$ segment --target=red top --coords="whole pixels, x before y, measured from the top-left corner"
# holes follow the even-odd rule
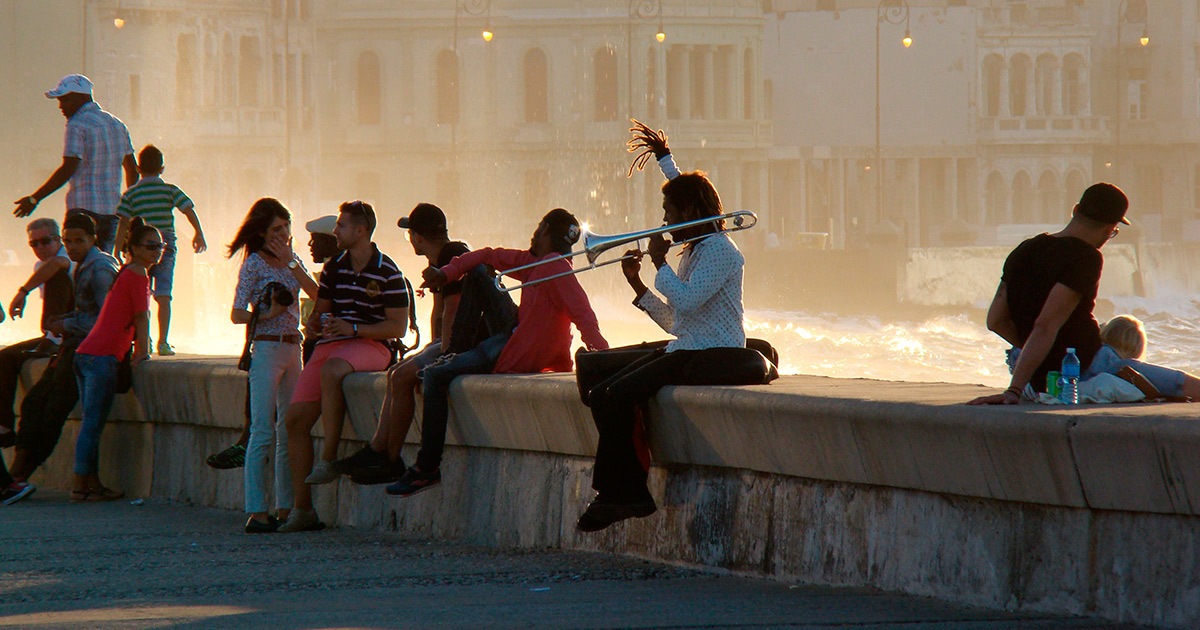
[[[116,278],[105,299],[99,315],[89,334],[77,348],[76,353],[95,356],[112,356],[120,360],[129,351],[135,335],[134,321],[138,315],[149,310],[150,302],[150,278],[124,268]]]
[[[598,322],[586,294],[573,274],[522,289],[517,328],[505,346],[492,373],[570,372],[573,368],[570,326],[573,322],[586,345],[593,349],[608,349],[608,344],[600,332]],[[459,256],[441,269],[452,282],[480,264],[486,264],[501,272],[537,261],[528,250],[482,248]],[[516,273],[511,276],[523,283],[570,270],[572,266],[567,258]],[[558,255],[550,254],[542,258]]]

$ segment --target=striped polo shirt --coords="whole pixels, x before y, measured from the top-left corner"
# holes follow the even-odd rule
[[[372,243],[372,255],[367,265],[359,272],[354,271],[349,251],[345,251],[325,264],[320,276],[318,298],[332,301],[331,315],[354,324],[367,325],[379,323],[386,320],[386,308],[404,308],[410,306],[403,275],[395,263]],[[321,338],[320,343],[351,338],[347,337]]]
[[[163,230],[174,231],[174,209],[178,208],[182,211],[193,207],[193,202],[177,187],[162,180],[156,176],[144,176],[122,195],[117,210],[117,215],[131,219],[141,217],[148,225]]]

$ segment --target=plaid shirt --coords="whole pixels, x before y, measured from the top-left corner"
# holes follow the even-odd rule
[[[82,209],[105,215],[114,214],[120,201],[124,175],[122,165],[125,156],[134,154],[128,130],[122,121],[101,109],[95,102],[85,104],[68,119],[65,138],[64,157],[75,157],[81,160],[77,169],[71,178],[66,198],[67,209]]]

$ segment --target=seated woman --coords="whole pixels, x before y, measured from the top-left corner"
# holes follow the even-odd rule
[[[1121,359],[1130,360],[1141,360],[1144,355],[1146,344],[1146,334],[1142,321],[1130,315],[1120,315],[1114,317],[1103,325],[1100,329],[1101,338],[1104,344],[1111,346]]]
[[[119,364],[124,356],[132,350],[131,363],[135,366],[149,357],[148,338],[150,287],[148,268],[158,263],[163,251],[163,241],[157,229],[146,225],[142,218],[136,218],[130,226],[129,237],[124,246],[128,262],[118,273],[90,332],[77,348],[74,363],[82,411],[82,421],[76,444],[73,481],[70,496],[70,502],[110,501],[123,497],[125,492],[109,489],[101,484],[98,471],[99,446],[102,431],[113,404],[117,386]]]
[[[743,324],[742,288],[744,257],[724,230],[723,219],[668,232],[675,243],[697,238],[685,246],[676,271],[667,264],[668,243],[660,234],[649,238],[648,256],[656,269],[654,284],[661,298],[649,289],[640,277],[641,253],[636,250],[627,252],[621,268],[635,295],[634,304],[676,339],[636,360],[590,389],[587,398],[599,435],[592,485],[598,494],[577,521],[579,531],[598,531],[624,519],[653,515],[657,507],[647,487],[647,470],[639,457],[634,438],[638,409],[665,385],[738,385],[766,383],[774,373],[765,356],[747,348]],[[665,135],[636,122],[630,150],[645,149],[634,161],[637,167],[653,152],[669,181],[663,185],[664,223],[672,225],[723,215],[720,197],[704,172],[679,173],[671,159]]]

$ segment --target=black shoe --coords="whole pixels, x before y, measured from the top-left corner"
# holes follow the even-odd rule
[[[276,533],[281,523],[276,517],[268,515],[266,522],[260,521],[252,517],[249,518],[245,525],[244,530],[246,534],[263,533]]]
[[[206,461],[209,466],[218,469],[230,469],[244,466],[246,450],[245,446],[240,444],[236,444],[208,457]]]
[[[577,521],[577,529],[582,532],[593,532],[602,530],[618,522],[631,518],[640,518],[652,515],[658,509],[652,498],[648,498],[631,502],[620,502],[605,500],[598,497],[591,502],[586,510]]]
[[[350,456],[332,462],[331,467],[335,472],[344,475],[359,475],[378,472],[387,470],[391,463],[386,454],[373,450],[370,445],[366,445]]]
[[[439,484],[441,479],[440,470],[436,470],[428,473],[417,470],[415,466],[409,468],[399,480],[386,488],[386,492],[390,495],[404,497],[408,497],[432,488]]]
[[[25,351],[26,355],[33,358],[47,357],[51,357],[57,354],[59,348],[59,344],[44,336],[35,347]]]
[[[407,470],[405,463],[402,458],[398,458],[395,462],[389,462],[388,468],[375,470],[366,471],[350,475],[350,480],[354,483],[360,485],[377,485],[387,483],[392,483],[398,481],[403,477]]]

